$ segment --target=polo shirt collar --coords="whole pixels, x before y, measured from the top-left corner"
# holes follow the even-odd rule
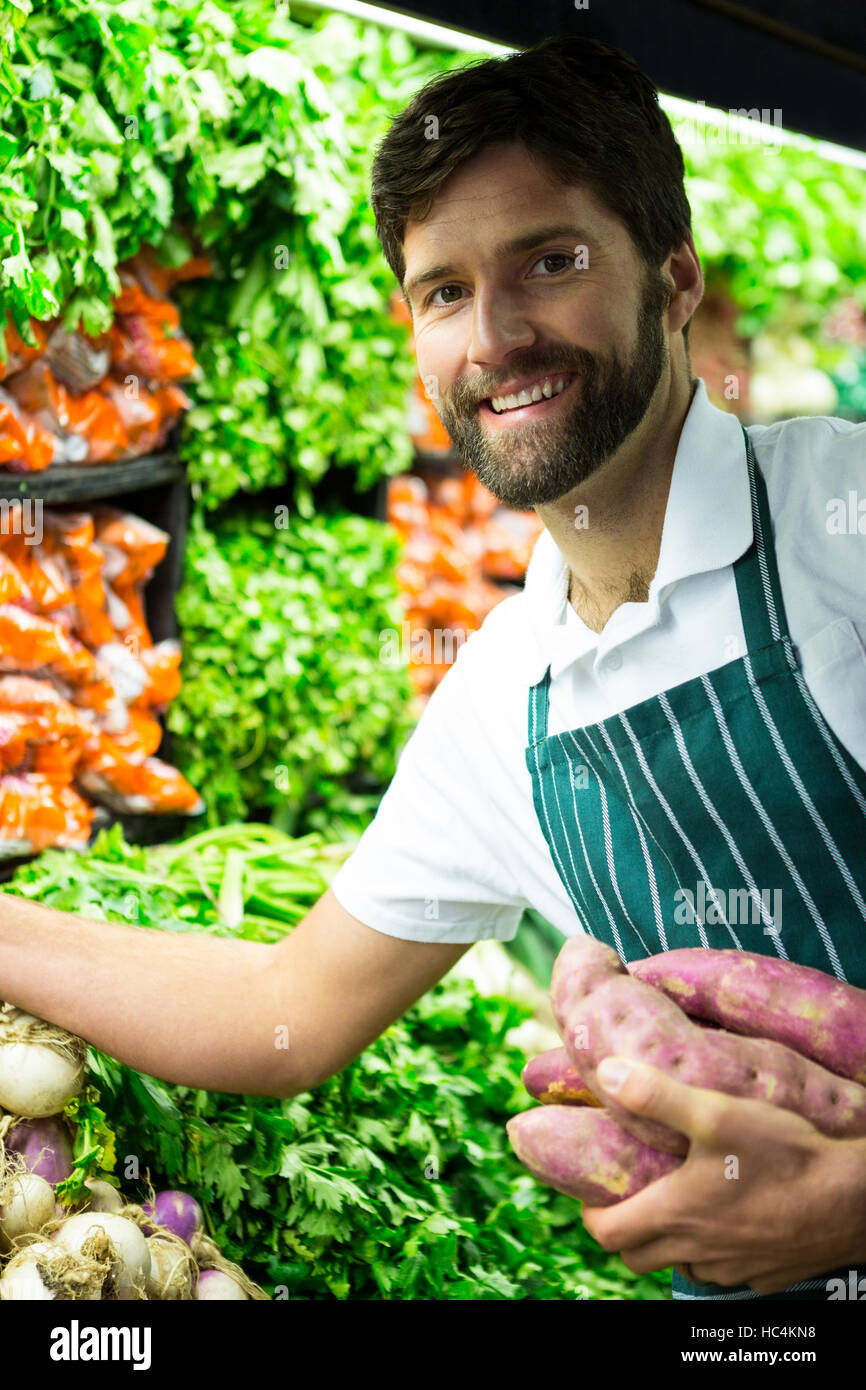
[[[527,572],[523,594],[532,637],[526,664],[527,684],[537,683],[550,665],[552,678],[592,649],[602,654],[628,636],[657,622],[660,607],[675,584],[683,579],[730,565],[748,548],[754,536],[744,436],[737,417],[712,405],[703,380],[699,378],[679,439],[663,527],[658,566],[645,604],[622,604],[599,634],[592,631],[581,620],[567,601],[568,570],[564,557],[546,528],[536,542]]]

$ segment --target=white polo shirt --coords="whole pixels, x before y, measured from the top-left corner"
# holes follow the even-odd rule
[[[751,544],[753,532],[744,438],[737,417],[712,405],[700,378],[678,443],[657,566],[646,603],[622,603],[599,634],[587,628],[567,600],[567,566],[548,530],[536,542],[523,591],[501,602],[460,648],[455,663],[434,693],[402,753],[394,778],[360,844],[331,882],[343,908],[367,925],[388,935],[431,943],[513,938],[524,909],[532,905],[567,936],[582,930],[536,818],[526,763],[528,689],[551,666],[549,734],[595,723],[745,654],[745,645],[732,564]],[[767,486],[784,606],[805,681],[831,729],[860,765],[866,769],[866,424],[825,417],[802,417],[748,429]]]

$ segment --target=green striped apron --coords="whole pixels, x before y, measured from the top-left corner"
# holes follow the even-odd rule
[[[550,670],[529,692],[529,745],[526,751],[536,814],[583,931],[612,945],[625,961],[681,947],[733,948],[774,955],[816,968],[863,988],[866,980],[866,775],[826,724],[803,679],[786,625],[765,486],[744,428],[754,530],[752,545],[733,565],[747,655],[592,725],[548,736]],[[674,1272],[673,1298],[755,1299],[759,1296],[745,1286],[693,1285]],[[847,1269],[806,1281],[774,1299],[825,1299],[827,1280]]]

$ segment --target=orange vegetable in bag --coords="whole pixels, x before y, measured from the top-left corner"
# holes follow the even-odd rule
[[[98,508],[94,514],[97,542],[104,553],[111,551],[119,553],[118,566],[106,567],[105,574],[116,589],[148,578],[165,554],[170,538],[167,533],[141,518],[110,508]]]
[[[181,660],[181,650],[179,644],[172,640],[165,640],[141,651],[139,657],[150,678],[150,683],[138,700],[133,702],[134,707],[159,708],[169,704],[179,693],[181,686],[180,666]]]
[[[198,795],[178,770],[152,756],[136,762],[128,757],[107,734],[101,733],[93,738],[85,748],[78,766],[77,777],[79,784],[88,794],[119,812],[150,814],[176,812],[194,814],[202,809],[203,803]]]
[[[30,600],[29,590],[19,570],[4,550],[0,550],[0,604],[20,602]],[[5,537],[0,540],[0,545],[5,541]]]
[[[156,753],[162,741],[163,731],[160,721],[144,710],[133,708],[128,709],[129,723],[125,731],[111,735],[115,747],[130,761],[140,761]]]
[[[37,774],[0,776],[0,845],[6,841],[7,850],[19,854],[37,852],[51,845],[65,847],[84,848],[89,837],[94,811],[71,787],[57,787]]]
[[[50,466],[59,451],[59,439],[20,408],[13,398],[0,395],[0,464],[15,472],[41,471]]]

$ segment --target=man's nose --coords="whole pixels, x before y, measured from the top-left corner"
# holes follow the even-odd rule
[[[470,341],[467,351],[467,359],[475,365],[489,367],[501,367],[515,350],[533,345],[537,339],[537,329],[530,319],[525,306],[516,297],[500,290],[476,291],[471,318]]]

